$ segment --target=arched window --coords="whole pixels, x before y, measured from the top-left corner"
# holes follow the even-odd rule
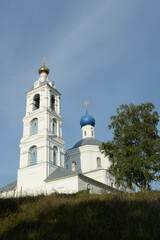
[[[72,171],[76,171],[77,167],[76,161],[72,161]]]
[[[56,165],[57,163],[57,147],[54,146],[53,149],[53,164]]]
[[[35,96],[34,94],[33,101],[33,110],[35,110],[39,108],[40,106],[40,96],[41,95],[37,94]]]
[[[32,146],[29,150],[29,165],[33,165],[37,163],[37,147],[36,146]]]
[[[38,132],[38,120],[39,119],[35,118],[31,121],[30,128],[30,133],[31,135],[39,133]]]
[[[52,133],[55,135],[57,135],[57,123],[56,119],[53,119],[52,122]]]
[[[54,112],[55,110],[55,96],[53,95],[51,95],[51,108]]]
[[[101,167],[101,158],[99,157],[97,157],[97,166],[98,168]]]

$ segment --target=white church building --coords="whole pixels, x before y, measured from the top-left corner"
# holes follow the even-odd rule
[[[80,125],[82,133],[82,139],[64,153],[64,143],[62,131],[62,127],[63,121],[60,110],[60,105],[61,95],[55,87],[54,82],[49,81],[48,76],[50,71],[44,64],[39,70],[39,78],[34,82],[34,86],[26,93],[26,112],[23,121],[23,135],[20,142],[20,156],[19,167],[16,181],[4,187],[0,188],[0,197],[12,197],[30,195],[49,194],[54,192],[59,193],[67,193],[65,194],[75,193],[82,190],[87,190],[92,193],[115,192],[125,189],[116,189],[115,181],[113,177],[106,171],[110,165],[108,158],[103,155],[99,150],[100,141],[95,138],[95,119],[87,112],[82,117],[80,121]]]

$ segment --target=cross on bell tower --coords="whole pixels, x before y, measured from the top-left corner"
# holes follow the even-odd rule
[[[43,66],[47,65],[46,64],[46,57],[44,55],[42,59]]]

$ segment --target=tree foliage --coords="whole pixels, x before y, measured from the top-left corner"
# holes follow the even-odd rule
[[[142,190],[150,189],[151,181],[158,180],[160,179],[159,172],[160,174],[160,138],[158,134],[158,128],[159,116],[152,103],[144,103],[146,104],[136,105],[131,104],[129,105],[121,105],[117,110],[117,115],[111,117],[111,124],[109,125],[109,129],[113,129],[113,138],[112,140],[102,144],[100,147],[101,152],[105,154],[109,159],[111,163],[110,167],[108,171],[115,177],[117,186],[126,185],[131,188],[135,185],[139,187]]]

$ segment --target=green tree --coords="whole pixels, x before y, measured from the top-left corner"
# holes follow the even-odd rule
[[[101,152],[108,156],[109,160],[111,163],[110,167],[108,170],[115,178],[117,186],[123,185],[123,186],[127,185],[128,187],[132,188],[134,184],[140,188],[140,190],[149,190],[151,182],[160,179],[160,137],[158,134],[158,130],[157,126],[159,121],[159,116],[152,103],[144,103],[146,104],[136,105],[131,104],[129,105],[121,105],[117,110],[117,115],[111,117],[111,124],[109,125],[109,129],[113,129],[113,138],[112,140],[102,144],[100,147]]]

